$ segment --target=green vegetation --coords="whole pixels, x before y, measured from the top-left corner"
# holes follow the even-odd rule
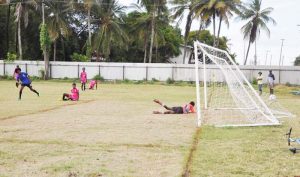
[[[295,59],[294,64],[294,66],[300,66],[300,56],[299,56]]]

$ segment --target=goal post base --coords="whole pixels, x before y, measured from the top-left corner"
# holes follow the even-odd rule
[[[257,124],[236,124],[220,125],[216,125],[214,126],[220,128],[233,127],[250,127],[265,126],[280,126],[283,124],[279,123],[261,123]]]

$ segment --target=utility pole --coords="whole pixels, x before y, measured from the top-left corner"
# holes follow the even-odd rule
[[[267,65],[267,60],[268,54],[270,51],[271,50],[267,50],[266,53],[265,66]]]
[[[285,39],[281,39],[282,42],[281,47],[280,55],[279,66],[279,85],[281,82],[280,83],[281,78],[281,71],[280,73],[281,67],[280,69],[281,65],[282,53],[283,43]]]
[[[283,43],[285,39],[281,39],[282,43],[281,44],[281,49],[280,54],[279,65],[280,67],[281,63],[282,55]]]
[[[270,67],[272,63],[272,53],[271,55],[270,62]]]

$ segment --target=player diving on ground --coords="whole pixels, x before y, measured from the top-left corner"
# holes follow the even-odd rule
[[[190,103],[183,106],[172,107],[168,107],[168,106],[164,104],[160,101],[158,99],[154,99],[153,101],[158,104],[165,108],[168,111],[163,112],[157,111],[153,111],[153,114],[182,114],[195,113],[195,109],[194,108],[195,104],[192,100]]]

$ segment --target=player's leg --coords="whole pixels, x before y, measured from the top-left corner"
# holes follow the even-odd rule
[[[31,91],[35,93],[39,96],[39,92],[38,92],[34,89],[33,88],[30,84],[29,86],[27,86]]]
[[[171,111],[173,109],[165,105],[160,101],[158,99],[154,99],[153,101],[158,104],[162,106],[166,109]]]
[[[84,90],[86,90],[86,83],[84,83]]]
[[[262,84],[257,85],[259,86],[259,94],[262,95]]]
[[[64,100],[62,101],[66,101],[70,99],[69,94],[65,93],[64,92],[62,99]]]
[[[19,100],[21,100],[22,92],[25,86],[23,85],[21,85],[19,92]]]

